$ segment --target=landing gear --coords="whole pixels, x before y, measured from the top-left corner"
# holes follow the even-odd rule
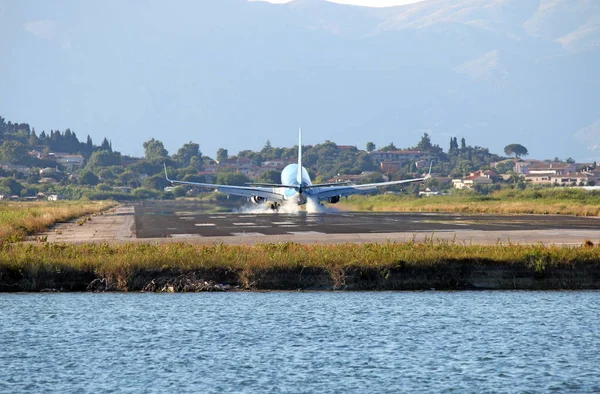
[[[280,206],[279,204],[274,202],[270,206],[271,210],[275,211],[273,212],[278,212],[279,206]]]

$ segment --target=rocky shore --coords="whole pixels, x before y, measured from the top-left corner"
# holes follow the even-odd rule
[[[471,261],[466,259],[422,267],[406,266],[402,264],[375,268],[349,267],[331,269],[310,267],[255,269],[235,269],[231,270],[218,268],[188,271],[174,270],[146,270],[135,272],[123,277],[113,275],[102,277],[90,272],[73,270],[51,271],[38,270],[34,273],[4,268],[0,271],[0,292],[41,292],[45,291],[64,292],[103,292],[107,291],[128,292],[189,292],[222,291],[309,290],[381,291],[390,290],[555,290],[600,289],[600,262],[583,262],[557,267],[546,267],[542,265],[502,262]]]

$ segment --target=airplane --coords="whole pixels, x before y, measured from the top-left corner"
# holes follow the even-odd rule
[[[281,172],[281,184],[256,183],[245,186],[238,186],[193,182],[174,180],[168,178],[166,162],[164,166],[166,180],[174,184],[189,185],[214,189],[225,194],[246,197],[256,204],[269,203],[272,210],[276,210],[285,202],[294,202],[302,206],[309,201],[319,204],[324,201],[334,204],[340,201],[342,197],[358,194],[368,194],[376,191],[380,187],[424,181],[431,177],[431,163],[429,173],[423,177],[403,180],[354,185],[347,183],[338,183],[313,184],[307,171],[302,165],[302,128],[299,132],[298,157],[298,162],[286,166]]]

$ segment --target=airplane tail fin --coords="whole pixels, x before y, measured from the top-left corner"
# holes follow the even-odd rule
[[[302,185],[302,128],[300,128],[299,131],[298,153],[298,157],[297,176],[297,180],[298,184]]]
[[[430,164],[429,172],[428,173],[425,177],[425,179],[429,179],[431,176],[432,167],[433,163],[433,159]]]

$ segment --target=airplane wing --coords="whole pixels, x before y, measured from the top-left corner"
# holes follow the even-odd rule
[[[430,167],[430,173],[421,178],[416,178],[403,180],[383,182],[364,184],[359,185],[341,186],[320,187],[316,187],[314,192],[311,192],[312,196],[317,197],[319,201],[338,196],[340,197],[344,197],[357,194],[367,194],[376,191],[378,187],[382,187],[423,181],[429,179],[431,176],[431,165]],[[311,188],[309,185],[307,188]]]
[[[189,185],[199,187],[211,188],[226,194],[247,197],[260,197],[272,202],[282,202],[284,199],[284,195],[273,188],[261,187],[255,187],[235,186],[214,184],[206,183],[192,182],[173,180],[169,179],[167,174],[166,165],[165,168],[165,176],[167,180],[173,184]]]

